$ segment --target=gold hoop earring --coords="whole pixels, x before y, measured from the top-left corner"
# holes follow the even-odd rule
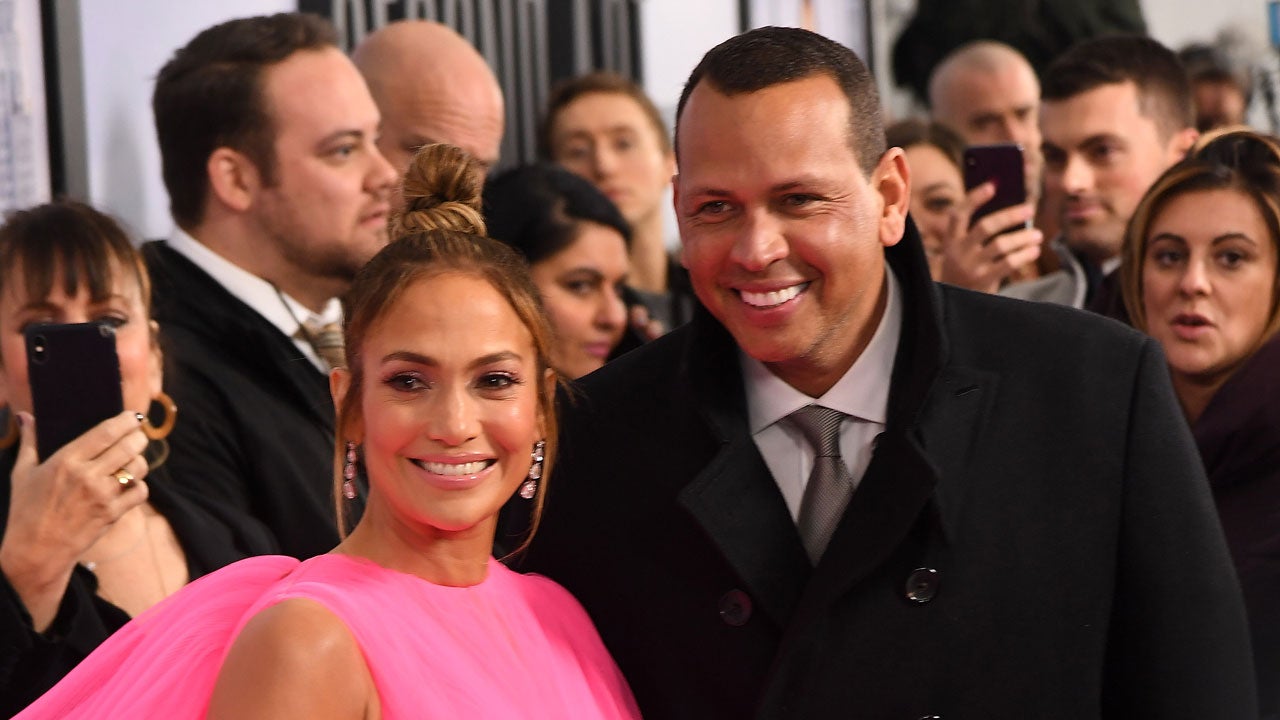
[[[14,411],[10,408],[6,408],[7,414],[6,432],[0,439],[0,449],[6,449],[14,445],[19,438],[20,432]]]
[[[162,424],[158,427],[152,425],[149,416],[142,422],[142,430],[149,439],[158,440],[166,438],[172,430],[176,422],[178,407],[171,397],[161,390],[153,400],[154,403],[158,403],[165,411],[165,418]]]

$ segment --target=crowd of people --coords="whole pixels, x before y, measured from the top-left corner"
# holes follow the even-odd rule
[[[870,70],[851,50],[806,29],[760,27],[712,47],[688,76],[671,129],[636,82],[600,71],[560,83],[539,120],[539,163],[502,166],[503,92],[480,54],[447,26],[413,19],[391,23],[345,54],[326,20],[291,12],[229,21],[199,32],[158,71],[152,102],[174,232],[137,247],[112,217],[71,199],[12,213],[0,228],[0,395],[8,428],[0,442],[0,713],[26,718],[174,717],[975,718],[1280,718],[1280,139],[1243,126],[1199,83],[1222,82],[1150,38],[1122,34],[1079,42],[1038,73],[1015,48],[985,39],[959,46],[937,64],[928,86],[930,115],[887,124]],[[122,408],[47,456],[37,450],[40,429],[60,420],[33,401],[29,336],[45,324],[93,324],[115,338]],[[1017,200],[989,212],[1000,179],[971,177],[971,149],[1000,144],[1019,148]],[[680,250],[663,233],[662,202],[673,196]]]

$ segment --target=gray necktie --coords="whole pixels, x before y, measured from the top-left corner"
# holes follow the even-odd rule
[[[815,451],[814,464],[804,492],[797,525],[803,543],[814,566],[818,563],[836,527],[853,492],[852,478],[841,456],[839,445],[839,427],[846,415],[838,411],[815,405],[809,405],[790,414],[787,419],[801,431]]]

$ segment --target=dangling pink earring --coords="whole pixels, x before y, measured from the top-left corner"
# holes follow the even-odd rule
[[[354,481],[356,474],[356,444],[352,441],[346,441],[346,452],[343,473],[344,479],[342,485],[343,496],[348,500],[352,500],[356,498],[356,491],[354,485]]]
[[[528,478],[520,487],[519,494],[522,498],[528,500],[533,499],[537,492],[538,482],[542,475],[542,465],[544,458],[545,441],[540,440],[535,443],[534,448],[531,453],[532,463],[528,474]]]

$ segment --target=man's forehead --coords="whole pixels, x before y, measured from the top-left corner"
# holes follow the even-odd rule
[[[1076,125],[1083,122],[1102,124],[1123,124],[1142,114],[1142,110],[1136,86],[1130,80],[1125,82],[1103,84],[1068,97],[1056,99],[1045,99],[1041,105],[1041,126],[1046,127]]]
[[[295,52],[283,61],[264,69],[262,85],[262,99],[267,112],[277,122],[284,119],[304,123],[308,121],[343,117],[367,120],[370,114],[377,123],[378,113],[362,77],[346,57],[334,47],[321,50],[304,50]],[[325,98],[329,102],[318,102]]]

